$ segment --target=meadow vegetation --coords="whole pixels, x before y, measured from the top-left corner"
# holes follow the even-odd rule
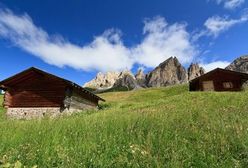
[[[108,101],[101,104],[101,110],[95,111],[89,111],[71,116],[54,119],[50,119],[23,121],[7,120],[4,115],[5,111],[2,107],[0,111],[0,167],[6,166],[12,167],[16,166],[39,167],[151,167],[248,167],[248,91],[236,92],[225,92],[221,93],[211,92],[188,92],[188,85],[163,88],[155,88],[124,92],[115,92],[99,94]]]

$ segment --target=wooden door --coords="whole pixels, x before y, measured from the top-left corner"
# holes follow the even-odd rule
[[[214,85],[213,81],[203,81],[202,85],[203,83],[203,91],[214,91]]]

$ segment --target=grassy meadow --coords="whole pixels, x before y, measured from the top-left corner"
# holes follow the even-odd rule
[[[207,167],[221,167],[225,168],[230,167],[248,167],[248,91],[238,92],[225,92],[221,93],[209,92],[188,92],[188,86],[184,85],[165,88],[158,88],[124,92],[115,92],[99,94],[108,101],[101,104],[101,110],[95,111],[89,111],[71,116],[54,119],[50,119],[23,121],[7,120],[4,115],[5,111],[1,107],[0,118],[0,167],[70,167],[74,168],[79,167],[174,167]]]

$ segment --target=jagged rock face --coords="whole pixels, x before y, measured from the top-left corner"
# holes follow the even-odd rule
[[[100,91],[105,90],[112,88],[116,88],[123,87],[129,90],[140,88],[151,87],[160,87],[172,85],[185,83],[195,78],[204,74],[204,69],[197,64],[191,64],[187,72],[185,69],[179,62],[176,57],[171,57],[162,63],[152,71],[145,75],[142,69],[138,70],[137,74],[134,76],[131,71],[127,70],[122,71],[121,73],[117,72],[109,72],[105,74],[101,73],[98,73],[95,79],[85,84],[84,87],[94,88]]]
[[[131,90],[136,89],[140,87],[137,83],[136,79],[135,78],[131,72],[127,70],[123,71],[122,71],[119,76],[117,81],[115,83],[113,87],[113,88],[118,87],[124,87],[128,89],[126,90]]]
[[[143,71],[142,69],[139,69],[136,75],[135,74],[135,78],[136,80],[138,85],[142,87],[146,87],[146,76]]]
[[[200,68],[199,64],[191,64],[188,69],[188,79],[189,81],[195,79],[195,78],[200,76],[204,74],[205,72],[205,71],[201,66]]]
[[[104,74],[100,72],[99,72],[95,78],[95,79],[92,80],[84,85],[84,87],[100,89],[105,89],[113,87],[115,83],[119,77],[120,73],[118,72],[108,72],[105,74]]]
[[[139,69],[136,74],[135,77],[137,79],[144,79],[145,77],[145,75],[142,69]]]
[[[167,86],[177,84],[186,83],[188,80],[187,73],[184,67],[181,65],[176,57],[171,57],[162,63],[147,75],[147,86],[150,87],[156,87]]]
[[[230,65],[226,67],[227,70],[231,70],[245,73],[248,73],[248,55],[244,56],[242,56],[233,61]]]

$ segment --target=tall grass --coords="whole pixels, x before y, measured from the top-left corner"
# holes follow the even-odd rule
[[[187,86],[176,86],[167,88],[146,89],[137,91],[105,93],[101,95],[108,102],[101,104],[102,110],[96,111],[92,111],[62,118],[26,121],[19,121],[7,120],[3,117],[0,121],[0,159],[3,165],[12,166],[17,163],[30,167],[34,166],[43,167],[248,167],[248,92],[231,92],[215,93],[187,92]]]

